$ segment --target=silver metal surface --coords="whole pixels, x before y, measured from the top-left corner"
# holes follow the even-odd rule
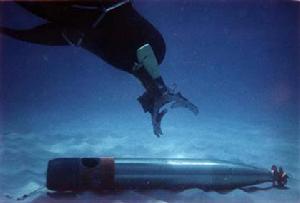
[[[183,189],[196,187],[201,188],[232,188],[272,181],[273,177],[272,173],[268,170],[256,168],[251,166],[241,164],[237,164],[221,161],[190,159],[117,159],[115,161],[115,173],[114,182],[116,188],[127,189],[137,188],[138,189],[149,189],[153,188],[170,189]]]

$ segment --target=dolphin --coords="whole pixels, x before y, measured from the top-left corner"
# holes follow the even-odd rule
[[[95,54],[114,67],[132,73],[132,68],[136,59],[136,50],[143,45],[147,43],[151,45],[160,65],[166,53],[166,46],[163,38],[161,34],[150,22],[145,19],[133,8],[132,4],[127,1],[118,1],[123,3],[113,9],[106,11],[111,5],[110,1],[82,1],[78,2],[74,1],[60,2],[21,2],[16,2],[24,8],[34,14],[48,21],[48,23],[26,30],[18,30],[7,28],[2,28],[1,32],[19,40],[40,44],[57,46],[66,45],[75,45],[83,48]],[[101,22],[97,23],[100,17]]]
[[[46,20],[46,23],[25,30],[21,30],[5,27],[0,27],[0,32],[21,41],[51,46],[66,46],[70,45],[83,48],[96,55],[107,63],[120,70],[125,71],[135,76],[142,84],[146,91],[138,100],[145,111],[151,114],[154,133],[159,137],[162,133],[160,125],[162,118],[165,114],[167,110],[159,111],[163,106],[168,103],[174,102],[176,106],[187,108],[196,114],[198,113],[197,107],[190,102],[178,92],[176,93],[166,86],[159,72],[158,66],[162,63],[166,52],[166,45],[163,36],[154,26],[135,10],[132,4],[129,0],[116,0],[112,1],[98,0],[92,1],[63,1],[59,2],[25,1],[15,2],[28,11],[37,16]]]

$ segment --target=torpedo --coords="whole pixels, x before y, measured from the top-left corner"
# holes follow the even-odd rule
[[[91,190],[98,191],[139,189],[143,190],[154,189],[181,190],[193,188],[197,188],[209,190],[228,189],[233,189],[268,182],[272,182],[274,186],[283,187],[287,182],[287,175],[283,171],[281,167],[278,172],[276,166],[272,165],[272,170],[263,169],[243,164],[238,164],[225,161],[220,161],[196,159],[171,159],[167,158],[163,159],[149,158],[104,158],[59,158],[53,159],[48,162],[47,175],[47,189],[58,192]]]

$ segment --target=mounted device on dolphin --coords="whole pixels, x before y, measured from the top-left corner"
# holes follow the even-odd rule
[[[28,30],[18,30],[2,27],[1,32],[17,39],[33,43],[56,46],[72,45],[83,48],[93,53],[108,63],[117,68],[134,75],[143,85],[146,91],[138,100],[145,111],[151,114],[154,134],[158,136],[162,135],[161,126],[161,120],[167,111],[166,109],[160,110],[168,103],[173,103],[170,108],[183,107],[189,109],[196,115],[199,109],[179,93],[171,89],[166,86],[159,72],[159,66],[162,62],[165,56],[166,48],[164,40],[160,32],[149,22],[140,15],[133,7],[129,0],[121,0],[109,1],[101,0],[89,1],[62,1],[53,2],[31,1],[27,2],[23,1],[16,1],[19,5],[36,15],[48,21],[47,23],[40,25]]]

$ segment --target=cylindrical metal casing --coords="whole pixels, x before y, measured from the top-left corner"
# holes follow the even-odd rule
[[[138,158],[57,158],[49,161],[47,173],[47,185],[48,189],[58,191],[73,191],[89,189],[97,190],[120,189],[173,189],[178,190],[190,188],[219,189],[228,189],[272,181],[274,177],[270,171],[242,164],[238,164],[222,161],[205,160],[195,159],[160,159]]]

